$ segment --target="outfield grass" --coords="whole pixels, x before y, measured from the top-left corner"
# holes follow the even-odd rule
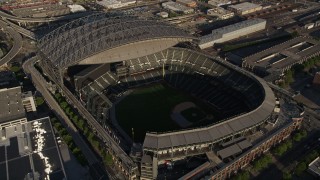
[[[118,122],[122,128],[126,131],[128,135],[132,136],[131,129],[134,128],[134,138],[135,142],[142,142],[144,138],[146,131],[160,132],[166,131],[177,130],[181,128],[170,118],[171,112],[175,105],[184,102],[189,101],[193,102],[193,98],[181,92],[166,85],[162,84],[154,84],[152,85],[143,87],[135,89],[133,92],[123,99],[120,103],[116,105],[116,115]]]

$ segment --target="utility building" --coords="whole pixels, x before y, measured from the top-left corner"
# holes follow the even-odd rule
[[[174,2],[170,1],[168,2],[162,3],[162,7],[169,10],[182,13],[187,14],[193,13],[194,11],[195,10],[191,8],[181,4]]]
[[[211,34],[203,36],[200,39],[199,48],[204,49],[212,46],[216,43],[222,43],[231,40],[262,30],[264,30],[266,26],[266,20],[257,18],[258,19],[251,19],[234,24],[220,28],[213,30]]]
[[[243,2],[245,3],[235,4],[237,5],[232,5],[228,6],[228,8],[229,10],[234,12],[239,15],[244,15],[252,13],[258,11],[262,9],[262,6],[255,4],[247,2]]]

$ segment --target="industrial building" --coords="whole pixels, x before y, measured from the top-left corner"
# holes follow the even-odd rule
[[[55,0],[8,0],[7,3],[3,3],[1,7],[2,9],[10,11],[8,10],[10,10],[29,7],[34,7],[44,5],[53,4],[57,4],[57,1]]]
[[[157,13],[157,15],[163,18],[168,18],[169,17],[169,13],[162,11],[164,12],[161,12]]]
[[[66,5],[54,4],[46,4],[42,5],[34,6],[30,7],[18,8],[12,10],[12,13],[17,16],[20,17],[49,17],[60,16],[71,13],[70,12],[70,7],[69,9]]]
[[[262,30],[264,30],[266,26],[266,20],[258,18],[254,19],[251,19],[247,20],[227,26],[213,30],[211,34],[203,36],[200,39],[199,46],[202,50],[206,48],[211,47],[216,43],[222,43],[231,40]]]
[[[188,7],[194,8],[198,5],[197,4],[195,1],[191,0],[176,0],[177,3],[184,5]]]
[[[21,88],[22,87],[18,86],[17,87],[0,89],[0,123],[2,123],[21,118],[25,117],[25,113],[28,112],[36,111],[36,109],[33,97],[31,93],[32,92],[23,93],[21,92]]]
[[[217,8],[208,9],[207,11],[207,15],[214,16],[216,16],[218,19],[223,20],[231,18],[234,16],[234,12],[230,11],[220,7],[215,7]]]
[[[208,3],[208,4],[213,6],[218,7],[225,5],[231,4],[231,1],[229,0],[209,0]]]
[[[104,0],[100,1],[97,1],[97,3],[109,9],[114,9],[121,8],[127,6],[132,5],[136,3],[136,0]]]
[[[318,157],[312,161],[308,166],[308,172],[315,176],[316,178],[320,178],[320,157]]]
[[[274,46],[252,55],[241,59],[233,58],[232,62],[236,62],[240,65],[241,64],[244,68],[262,76],[278,73],[276,74],[281,74],[285,71],[289,69],[295,64],[300,64],[304,62],[312,57],[320,55],[320,45],[319,41],[309,38],[302,36],[299,37],[295,38]]]
[[[262,6],[252,3],[247,2],[243,2],[243,3],[228,6],[228,10],[232,11],[239,15],[244,15],[258,11],[262,9]]]
[[[87,10],[83,7],[83,6],[75,4],[73,5],[67,5],[67,6],[70,10],[70,12],[74,13],[79,12],[83,12]]]
[[[25,111],[24,107],[22,103],[21,96],[22,96],[21,89],[20,87],[15,87],[13,88],[8,88],[0,89],[0,123],[2,123],[15,119],[17,119],[25,117]]]
[[[162,2],[162,7],[169,10],[176,12],[187,14],[193,13],[194,11],[195,10],[191,8],[181,4],[171,1],[163,3]]]
[[[34,99],[31,91],[29,91],[21,94],[22,96],[21,95],[22,101],[22,103],[27,113],[28,112],[34,112],[36,111],[36,107]]]
[[[26,118],[17,119],[4,123],[0,123],[0,179],[12,180],[23,179],[66,179],[66,175],[59,150],[55,138],[54,132],[48,117],[38,119],[31,121],[27,121]]]

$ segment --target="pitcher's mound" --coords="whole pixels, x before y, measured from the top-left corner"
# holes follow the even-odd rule
[[[171,117],[180,127],[185,128],[190,126],[194,123],[198,122],[202,120],[206,117],[206,114],[200,109],[192,102],[184,102],[179,104],[174,107],[172,112]]]

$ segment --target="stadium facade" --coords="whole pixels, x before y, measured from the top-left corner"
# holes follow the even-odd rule
[[[158,175],[158,166],[168,161],[172,162],[192,156],[210,153],[221,162],[231,157],[235,157],[235,161],[240,158],[233,152],[229,153],[229,148],[236,147],[240,148],[239,153],[247,153],[253,151],[255,147],[261,147],[263,143],[259,145],[256,141],[248,142],[247,136],[260,131],[270,122],[277,124],[278,116],[279,102],[271,89],[265,81],[251,74],[216,57],[212,57],[190,49],[171,47],[180,42],[190,42],[195,39],[186,32],[165,23],[139,19],[135,17],[111,14],[98,14],[77,20],[61,27],[47,35],[39,41],[40,53],[43,59],[42,63],[47,74],[57,83],[62,85],[64,72],[69,66],[80,64],[102,64],[118,62],[116,68],[112,70],[106,64],[92,69],[100,73],[92,73],[82,74],[75,84],[79,99],[86,108],[107,131],[111,126],[106,122],[109,118],[109,113],[114,101],[129,89],[164,80],[172,85],[185,91],[206,102],[226,114],[226,118],[216,123],[201,127],[171,132],[148,132],[143,143],[142,161],[138,162],[141,166],[140,179],[156,179]],[[217,175],[222,179],[228,178],[231,173],[223,171],[225,166],[221,166],[217,169],[229,175]],[[299,127],[299,123],[293,123],[290,133],[295,129]],[[285,122],[297,122],[291,119]],[[120,158],[114,153],[114,159]],[[247,163],[253,159],[248,158]]]

